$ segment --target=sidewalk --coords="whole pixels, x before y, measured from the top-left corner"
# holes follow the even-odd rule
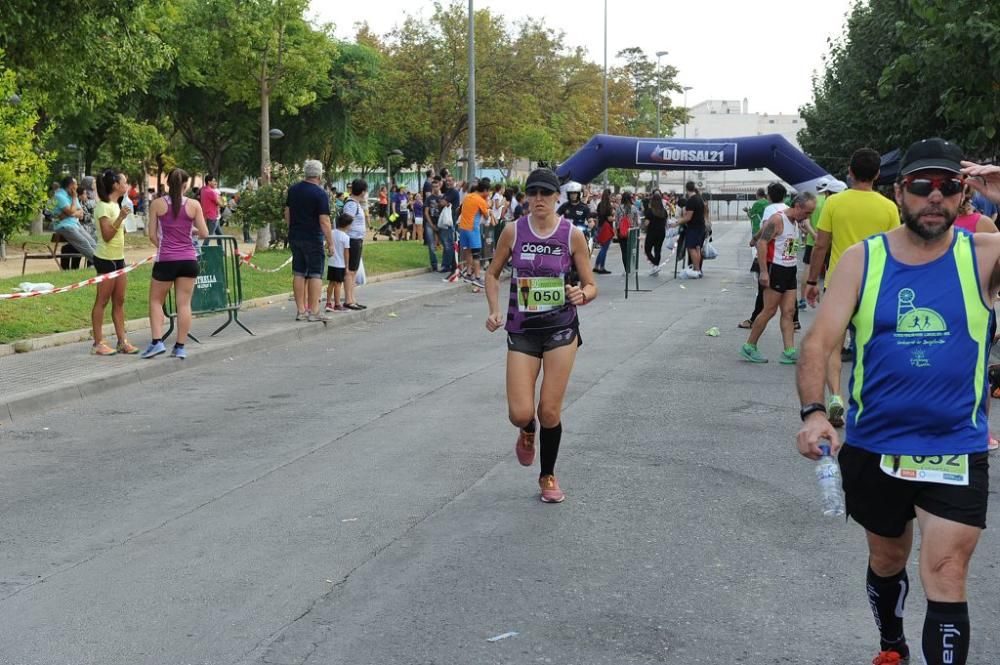
[[[272,297],[272,303],[240,312],[240,320],[256,334],[252,337],[234,323],[214,337],[209,335],[228,318],[225,314],[195,318],[191,331],[202,344],[188,340],[189,357],[184,362],[165,355],[144,361],[137,356],[98,357],[90,355],[90,340],[0,357],[0,425],[43,412],[50,404],[87,399],[105,390],[137,383],[197,365],[236,357],[278,344],[284,344],[312,335],[328,333],[334,329],[348,324],[385,318],[389,314],[462,296],[475,297],[464,283],[451,284],[443,281],[441,275],[427,272],[414,276],[375,282],[358,289],[358,300],[369,308],[363,311],[330,313],[332,320],[329,324],[294,321],[295,305],[284,295]],[[149,341],[148,329],[131,334],[131,341],[142,349]]]

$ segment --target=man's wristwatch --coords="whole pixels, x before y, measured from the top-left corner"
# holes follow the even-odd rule
[[[812,403],[804,405],[800,409],[800,417],[802,421],[805,421],[808,416],[816,412],[821,412],[826,413],[826,408],[824,404],[820,403]]]
[[[818,279],[817,281],[807,280],[806,283],[807,285],[812,286],[818,286]]]

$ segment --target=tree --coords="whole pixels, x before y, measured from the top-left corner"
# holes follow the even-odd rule
[[[798,136],[802,148],[831,173],[846,175],[848,160],[855,149],[866,145],[883,153],[895,148],[904,148],[916,139],[939,136],[958,142],[969,154],[987,157],[998,155],[997,123],[1000,118],[1000,87],[994,84],[1000,77],[1000,56],[995,49],[984,51],[971,59],[967,57],[969,43],[995,43],[1000,36],[1000,7],[995,3],[956,0],[946,3],[941,0],[872,0],[856,3],[849,16],[844,37],[832,43],[823,74],[813,80],[813,101],[800,110],[807,126]]]
[[[0,50],[0,250],[6,237],[16,230],[27,226],[38,213],[44,201],[48,171],[45,154],[40,147],[46,137],[35,132],[38,117],[33,98],[21,98],[19,103],[11,99],[17,89],[17,79],[14,72],[4,66],[4,53]]]
[[[671,65],[662,66],[658,70],[656,62],[652,60],[639,47],[632,47],[619,51],[615,56],[625,60],[625,64],[612,70],[612,77],[627,86],[627,95],[630,100],[622,120],[628,134],[632,136],[656,136],[657,120],[657,94],[660,102],[660,134],[667,135],[676,126],[686,120],[686,109],[673,108],[670,96],[670,92],[683,92],[682,87],[676,82],[677,69]]]
[[[126,90],[144,90],[151,74],[168,62],[169,52],[159,37],[154,16],[168,0],[117,0],[113,3],[94,0],[51,0],[43,3],[32,0],[6,0],[0,13],[0,46],[7,54],[8,66],[18,73],[19,83],[23,88],[32,90],[42,120],[71,116],[85,109],[92,109],[117,98]]]

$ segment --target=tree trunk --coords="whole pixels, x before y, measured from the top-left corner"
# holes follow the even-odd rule
[[[157,178],[156,195],[158,197],[163,195],[163,175],[164,167],[163,152],[156,155],[157,169]]]
[[[267,76],[267,62],[266,57],[263,61],[260,83],[260,94],[261,110],[260,117],[261,165],[261,175],[260,180],[261,186],[269,185],[271,172],[270,157],[269,134],[270,130],[269,121],[269,90]],[[270,236],[270,224],[266,224],[258,230],[256,245],[256,250],[265,250],[269,247]]]
[[[44,231],[43,224],[44,226],[44,218],[40,211],[32,221],[30,228],[30,234],[35,235],[42,234]]]

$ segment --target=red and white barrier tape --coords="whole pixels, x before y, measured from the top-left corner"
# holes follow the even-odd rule
[[[278,267],[271,269],[267,269],[260,267],[250,261],[252,260],[253,254],[243,254],[237,251],[237,257],[240,261],[240,262],[257,271],[265,273],[273,273],[277,272],[292,262],[292,257],[290,257]]]
[[[131,271],[155,258],[154,254],[140,261],[132,264],[122,269],[101,275],[70,285],[47,290],[0,294],[0,300],[14,300],[62,293],[78,289],[112,279],[116,278]]]

